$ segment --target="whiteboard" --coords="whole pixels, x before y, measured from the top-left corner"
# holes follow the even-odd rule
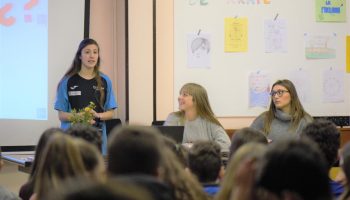
[[[270,0],[270,4],[264,4],[262,0],[209,0],[203,1],[195,0],[174,1],[174,110],[178,109],[177,99],[181,86],[188,82],[198,83],[205,87],[208,93],[210,102],[215,114],[220,117],[256,116],[269,108],[263,107],[249,107],[249,73],[268,73],[270,87],[276,80],[283,79],[295,80],[295,73],[301,72],[308,76],[304,86],[296,85],[298,91],[304,87],[308,88],[302,103],[306,111],[314,116],[325,116],[350,115],[350,74],[345,71],[346,53],[345,37],[349,32],[349,15],[344,22],[316,22],[315,5],[315,0],[297,0],[293,1],[283,0]],[[244,52],[224,52],[225,40],[225,18],[248,18],[248,50]],[[280,20],[286,22],[286,52],[266,53],[265,47],[264,26],[265,20]],[[332,37],[333,45],[336,50],[335,58],[323,59],[307,59],[305,55],[306,37],[328,35]],[[207,37],[210,42],[210,53],[209,66],[199,67],[189,67],[189,37],[197,34],[199,36]],[[339,91],[343,96],[342,101],[330,102],[324,100],[324,74],[330,72],[340,72],[343,83]],[[346,7],[346,12],[349,12],[349,3]]]

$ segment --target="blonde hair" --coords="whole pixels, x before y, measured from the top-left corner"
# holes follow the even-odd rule
[[[180,93],[185,92],[192,96],[198,116],[199,116],[213,123],[222,127],[222,126],[215,116],[210,105],[208,96],[206,91],[205,88],[198,84],[194,83],[188,83],[181,87]],[[185,112],[183,111],[180,111],[176,112],[176,115],[180,117],[182,123],[184,123],[185,119],[184,118]]]
[[[54,133],[54,135],[50,137],[48,143],[44,149],[43,156],[39,162],[37,174],[37,177],[34,188],[34,192],[37,193],[37,199],[41,199],[49,189],[55,189],[59,188],[64,180],[70,177],[85,176],[87,173],[82,160],[81,155],[79,148],[75,144],[74,139],[67,135],[60,133]]]
[[[221,184],[221,188],[219,192],[216,197],[217,200],[226,199],[230,199],[231,194],[232,190],[235,186],[235,178],[237,170],[242,162],[243,161],[247,159],[255,159],[259,161],[263,156],[267,150],[267,146],[264,144],[253,142],[241,146],[233,156],[228,165],[226,169],[225,175],[223,180]]]
[[[304,109],[299,99],[296,89],[294,85],[290,80],[284,79],[282,80],[277,80],[272,86],[272,90],[274,86],[279,85],[285,87],[288,91],[290,95],[291,99],[290,104],[290,114],[292,123],[290,127],[289,126],[289,130],[295,131],[296,130],[298,126],[300,121],[305,117],[312,119],[312,118]],[[270,131],[272,122],[275,117],[275,114],[277,109],[271,97],[271,101],[270,105],[269,110],[265,112],[265,119],[264,124],[263,131],[267,136]]]

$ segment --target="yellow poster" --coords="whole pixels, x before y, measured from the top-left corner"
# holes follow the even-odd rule
[[[349,73],[350,73],[350,36],[347,36],[346,39],[346,72]]]
[[[225,52],[244,52],[248,51],[248,19],[246,18],[225,18],[225,48],[224,46]]]

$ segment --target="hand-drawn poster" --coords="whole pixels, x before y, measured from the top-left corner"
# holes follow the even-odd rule
[[[304,35],[305,43],[305,57],[308,59],[326,59],[335,58],[336,56],[336,34],[334,33],[335,34],[323,35],[316,35],[306,34]]]
[[[265,47],[265,51],[266,53],[270,53],[283,52],[283,53],[287,52],[287,27],[286,22],[287,21],[279,19],[277,20],[273,20],[269,19],[271,20],[265,20],[264,27]]]
[[[328,69],[323,72],[323,102],[330,103],[344,102],[344,92],[345,94],[344,87],[344,74],[342,71],[333,69]]]
[[[210,40],[210,35],[205,33],[197,34],[189,33],[187,36],[187,66],[190,68],[210,68],[211,49]]]
[[[300,100],[302,103],[306,103],[310,102],[311,88],[311,78],[310,80],[311,74],[300,68],[300,69],[293,71],[290,74],[290,79],[294,85],[297,91],[298,96]]]
[[[316,8],[315,6],[316,21],[319,22],[345,22],[346,20],[346,0],[315,0]]]
[[[225,18],[225,44],[224,51],[227,52],[244,52],[248,51],[248,19],[246,18]]]
[[[267,107],[269,103],[270,97],[269,92],[270,94],[270,77],[268,74],[261,71],[256,71],[258,72],[254,72],[250,73],[249,78],[249,107]]]

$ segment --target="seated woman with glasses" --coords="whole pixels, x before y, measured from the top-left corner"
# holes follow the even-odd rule
[[[294,85],[290,80],[285,79],[283,80],[279,80],[274,83],[270,94],[271,96],[271,101],[270,105],[269,110],[264,112],[257,117],[253,122],[250,127],[263,131],[267,137],[270,142],[273,141],[288,138],[298,138],[303,128],[309,123],[313,121],[313,119],[304,109],[298,97],[297,92]]]

